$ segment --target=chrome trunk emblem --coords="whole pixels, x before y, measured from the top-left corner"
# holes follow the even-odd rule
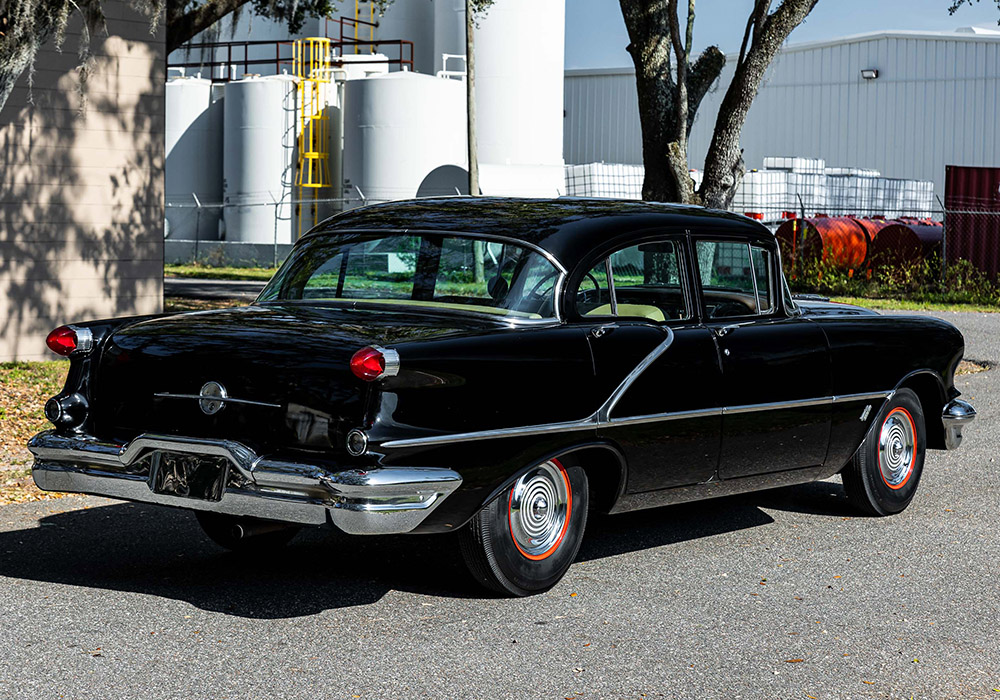
[[[225,406],[225,400],[228,396],[225,387],[219,383],[214,381],[210,381],[203,385],[199,393],[200,398],[199,405],[202,412],[207,415],[214,415],[221,411]]]

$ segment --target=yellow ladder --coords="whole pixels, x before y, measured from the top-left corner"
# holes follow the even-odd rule
[[[308,199],[317,200],[320,189],[332,187],[329,163],[329,119],[327,107],[331,78],[332,41],[327,38],[306,38],[295,41],[293,47],[293,70],[298,79],[299,130],[298,137],[298,165],[296,176],[299,203],[296,207],[299,223],[299,235],[318,222],[318,207],[314,201],[310,206],[310,216],[303,216],[303,207]]]
[[[374,38],[376,15],[375,3],[370,0],[355,0],[354,29],[354,39],[356,42],[361,40],[361,28],[360,21],[364,21],[368,22],[369,41],[373,42]],[[354,44],[354,54],[360,54],[360,48],[358,44]],[[369,52],[374,54],[375,50],[374,44],[369,45]],[[368,15],[367,20],[362,20],[363,13]]]

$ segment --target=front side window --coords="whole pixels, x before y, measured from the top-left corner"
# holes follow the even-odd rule
[[[258,301],[347,301],[363,304],[377,303],[403,306],[412,305],[470,311],[525,318],[549,318],[555,316],[555,290],[560,274],[550,261],[538,253],[514,244],[438,234],[396,235],[342,233],[328,237],[318,237],[296,248],[261,294]]]
[[[691,317],[682,282],[683,274],[683,260],[681,244],[673,239],[639,244],[616,251],[595,265],[583,278],[577,292],[577,311],[584,316],[623,316],[640,317],[658,321],[685,319]]]
[[[772,273],[772,252],[763,247],[739,242],[701,240],[696,242],[696,252],[705,308],[704,312],[707,318],[725,318],[764,314],[773,311],[775,307],[775,297]]]

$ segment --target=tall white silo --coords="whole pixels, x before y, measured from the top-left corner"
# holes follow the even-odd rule
[[[346,82],[344,100],[344,195],[355,207],[361,203],[415,197],[426,177],[442,166],[450,165],[465,168],[467,163],[465,100],[464,86],[461,82],[405,72],[394,73]]]
[[[562,157],[565,0],[505,0],[490,6],[475,32],[477,135],[481,188],[485,194],[529,196],[553,196],[563,193],[565,187]],[[435,20],[435,52],[440,63],[440,53],[465,54],[464,2],[457,0],[437,1]]]
[[[435,62],[434,51],[434,17],[436,0],[402,0],[388,5],[383,16],[375,18],[379,25],[375,30],[376,40],[388,40],[401,39],[413,42],[414,71],[426,74],[433,74]],[[395,59],[400,56],[398,46],[380,45],[376,51]],[[369,35],[367,31],[359,29],[360,38],[366,39]],[[404,49],[403,58],[409,58],[408,51]],[[367,52],[370,47],[360,47],[361,51]],[[350,49],[345,48],[344,52],[348,53]]]
[[[294,79],[287,76],[249,77],[228,83],[225,87],[223,180],[225,240],[258,243],[289,243],[292,239],[295,158],[296,150],[296,87]]]
[[[178,77],[167,82],[165,106],[165,146],[166,150],[165,189],[167,236],[175,240],[218,239],[218,224],[221,213],[220,209],[202,205],[218,205],[222,199],[223,128],[221,96],[213,96],[213,87],[211,81],[198,78]]]

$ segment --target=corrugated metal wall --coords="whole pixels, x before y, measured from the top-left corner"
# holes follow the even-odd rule
[[[938,194],[943,195],[946,164],[1000,165],[1000,134],[997,126],[1000,86],[1000,35],[895,33],[786,48],[769,70],[766,81],[751,110],[741,138],[748,168],[761,168],[764,155],[793,155],[824,158],[829,166],[874,168],[889,177],[933,180]],[[564,153],[567,164],[595,161],[641,163],[641,146],[633,74],[629,71],[568,71],[566,75],[566,119]],[[732,76],[732,56],[715,92],[706,96],[691,136],[691,167],[702,168],[720,102]],[[861,69],[877,68],[880,76],[875,80],[862,80]]]
[[[564,159],[567,164],[583,164],[597,162],[629,164],[642,164],[641,138],[634,73],[629,69],[566,70],[564,88],[564,101],[566,116],[564,126]]]

